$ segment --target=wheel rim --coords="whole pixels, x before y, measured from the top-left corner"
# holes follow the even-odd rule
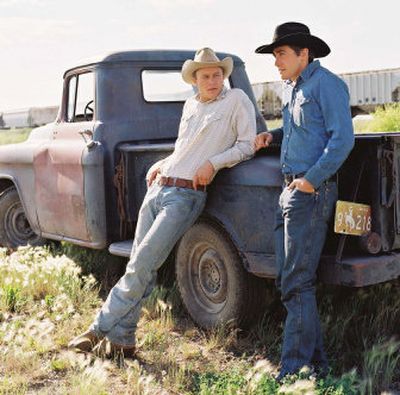
[[[223,260],[214,246],[208,243],[198,243],[192,250],[190,257],[190,264],[188,265],[191,290],[196,302],[205,310],[211,313],[217,313],[221,311],[226,303],[227,289],[227,271]]]
[[[15,242],[20,245],[26,244],[32,239],[36,237],[36,234],[33,232],[27,219],[21,203],[18,202],[12,205],[7,211],[5,218],[5,229],[11,240]]]

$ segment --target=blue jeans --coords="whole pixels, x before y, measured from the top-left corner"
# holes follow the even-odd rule
[[[319,319],[315,294],[316,273],[326,236],[328,224],[337,198],[337,187],[336,182],[324,182],[316,192],[310,194],[302,192],[296,189],[292,191],[285,187],[281,194],[277,213],[275,233],[276,257],[278,274],[276,282],[281,292],[282,301],[287,311],[281,360],[282,367],[280,376],[297,372],[304,366],[313,367],[319,370],[327,371],[328,365],[327,359],[323,347],[323,339]]]
[[[157,271],[166,259],[179,239],[184,233],[196,220],[204,208],[206,197],[206,192],[176,187],[160,186],[154,182],[147,192],[140,210],[131,255],[124,275],[112,289],[90,328],[101,337],[105,336],[112,342],[116,344],[129,347],[135,345],[135,334],[143,300],[149,295],[155,286]]]

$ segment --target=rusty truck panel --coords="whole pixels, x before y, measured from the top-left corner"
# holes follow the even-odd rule
[[[44,145],[39,147],[34,157],[35,189],[35,197],[37,213],[41,228],[46,230],[46,233],[52,233],[84,240],[89,240],[89,236],[86,224],[84,186],[81,158],[85,146],[83,142],[70,145],[58,144]]]

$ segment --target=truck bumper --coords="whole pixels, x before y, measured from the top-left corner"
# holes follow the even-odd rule
[[[339,263],[335,261],[335,256],[322,256],[318,271],[318,278],[323,282],[327,284],[340,285],[355,287],[360,287],[384,282],[400,277],[400,253],[391,253],[386,255],[374,256],[364,256],[346,257]],[[276,278],[276,270],[274,266],[275,255],[249,253],[242,253],[246,269],[250,272],[257,276],[267,278]]]
[[[341,262],[336,262],[334,256],[322,257],[320,262],[318,275],[320,280],[325,283],[330,284],[342,285],[354,287],[360,287],[380,283],[394,279],[400,276],[400,253],[389,253],[389,254],[377,256],[365,256],[347,257],[343,258]]]

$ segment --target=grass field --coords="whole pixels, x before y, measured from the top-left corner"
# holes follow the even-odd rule
[[[331,375],[324,380],[306,379],[306,373],[289,379],[280,388],[271,377],[277,373],[284,315],[272,283],[266,283],[269,305],[263,320],[249,331],[245,332],[222,327],[205,333],[195,326],[183,311],[181,302],[175,288],[167,289],[158,286],[146,302],[138,330],[138,360],[110,361],[72,352],[66,346],[70,338],[86,329],[101,304],[99,295],[100,283],[88,271],[95,271],[97,278],[102,282],[104,296],[124,267],[120,262],[112,262],[114,273],[106,272],[109,256],[104,252],[95,252],[68,245],[48,248],[22,248],[11,254],[0,248],[0,394],[201,394],[205,395],[250,394],[375,394],[382,390],[400,390],[400,363],[398,331],[400,316],[400,287],[396,281],[360,290],[319,287],[318,296],[326,345],[332,368]]]
[[[6,129],[0,130],[0,145],[23,142],[27,139],[32,129],[30,128],[24,128],[20,129]]]

